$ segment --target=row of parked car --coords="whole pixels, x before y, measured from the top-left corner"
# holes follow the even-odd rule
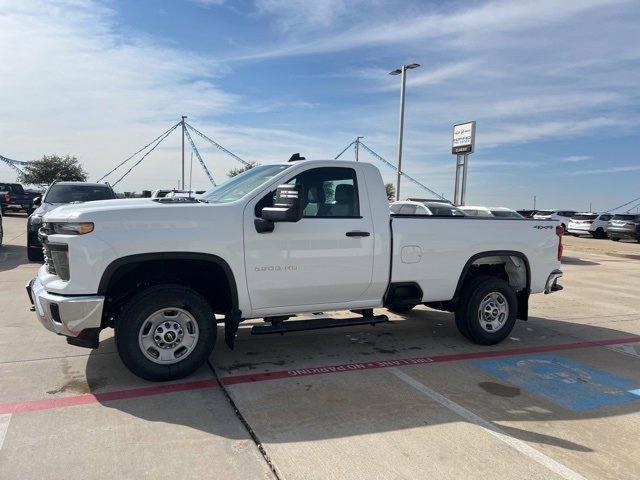
[[[576,236],[587,235],[596,238],[609,238],[614,241],[618,241],[622,239],[631,239],[640,242],[640,214],[626,213],[618,214],[608,213],[578,212],[570,210],[514,210],[504,207],[466,206],[456,206],[445,200],[411,198],[403,201],[396,201],[389,206],[393,214],[410,215],[459,216],[506,218],[519,219],[530,218],[537,220],[557,220],[567,233]]]
[[[533,211],[529,216],[535,219],[553,219],[559,221],[567,233],[576,236],[580,236],[584,235],[596,238],[604,238],[608,237],[614,241],[618,241],[622,239],[628,239],[640,242],[640,214],[631,212],[615,214],[608,212],[601,213],[589,212],[582,212],[555,210],[547,210],[543,211]]]

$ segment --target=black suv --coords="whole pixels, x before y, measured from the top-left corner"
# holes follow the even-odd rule
[[[41,261],[43,258],[42,246],[38,236],[38,231],[42,224],[42,219],[43,215],[61,205],[75,203],[81,203],[89,201],[116,199],[117,197],[112,188],[107,184],[79,182],[54,182],[47,190],[42,199],[38,198],[34,199],[34,205],[38,208],[28,217],[27,228],[27,241],[28,259],[34,261]]]
[[[640,242],[640,214],[631,214],[617,214],[607,223],[607,233],[612,241],[618,241],[622,238],[633,239]]]

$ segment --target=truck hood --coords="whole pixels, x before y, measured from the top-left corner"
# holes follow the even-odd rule
[[[113,212],[117,212],[117,216],[125,220],[129,214],[138,214],[145,211],[154,211],[158,209],[164,209],[197,207],[206,204],[192,203],[162,203],[154,201],[149,198],[142,198],[140,199],[124,199],[104,200],[88,202],[77,204],[69,204],[56,208],[44,216],[44,220],[57,222],[66,221],[89,221],[104,214],[108,215]]]

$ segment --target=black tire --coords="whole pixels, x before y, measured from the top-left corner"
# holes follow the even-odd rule
[[[610,237],[611,240],[615,242],[621,241],[620,240],[620,238],[616,237]]]
[[[405,313],[411,311],[414,307],[415,309],[415,305],[403,305],[401,306],[387,307],[387,311],[388,310],[394,313]]]
[[[38,235],[27,232],[27,256],[29,261],[43,261],[44,259],[42,248],[34,247],[32,246],[33,242],[33,235]]]
[[[27,246],[27,256],[29,261],[37,261],[42,262],[44,259],[44,257],[42,249],[29,246]]]
[[[481,276],[471,280],[463,287],[455,314],[456,325],[461,334],[476,344],[487,345],[494,345],[505,339],[511,332],[515,324],[517,313],[517,299],[515,291],[505,280],[491,276]],[[494,292],[500,293],[506,301],[508,308],[508,315],[503,325],[495,332],[486,331],[481,325],[478,316],[478,311],[483,300],[486,296]]]
[[[179,285],[168,284],[148,288],[134,295],[124,307],[118,316],[115,323],[115,335],[117,350],[122,361],[132,373],[144,379],[152,381],[168,381],[183,378],[193,373],[204,364],[214,348],[217,334],[217,327],[213,310],[207,301],[199,294],[190,288]],[[199,336],[193,350],[183,359],[174,364],[165,365],[153,362],[145,356],[139,343],[139,332],[147,318],[155,312],[164,308],[179,308],[185,310],[191,314],[197,323]]]

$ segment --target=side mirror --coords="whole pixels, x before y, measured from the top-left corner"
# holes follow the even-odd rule
[[[33,200],[33,205],[37,207],[41,206],[42,200],[42,198],[40,197],[35,197]]]
[[[302,187],[298,185],[281,185],[277,187],[276,196],[273,207],[264,207],[261,212],[263,220],[274,222],[298,222],[303,216]]]

